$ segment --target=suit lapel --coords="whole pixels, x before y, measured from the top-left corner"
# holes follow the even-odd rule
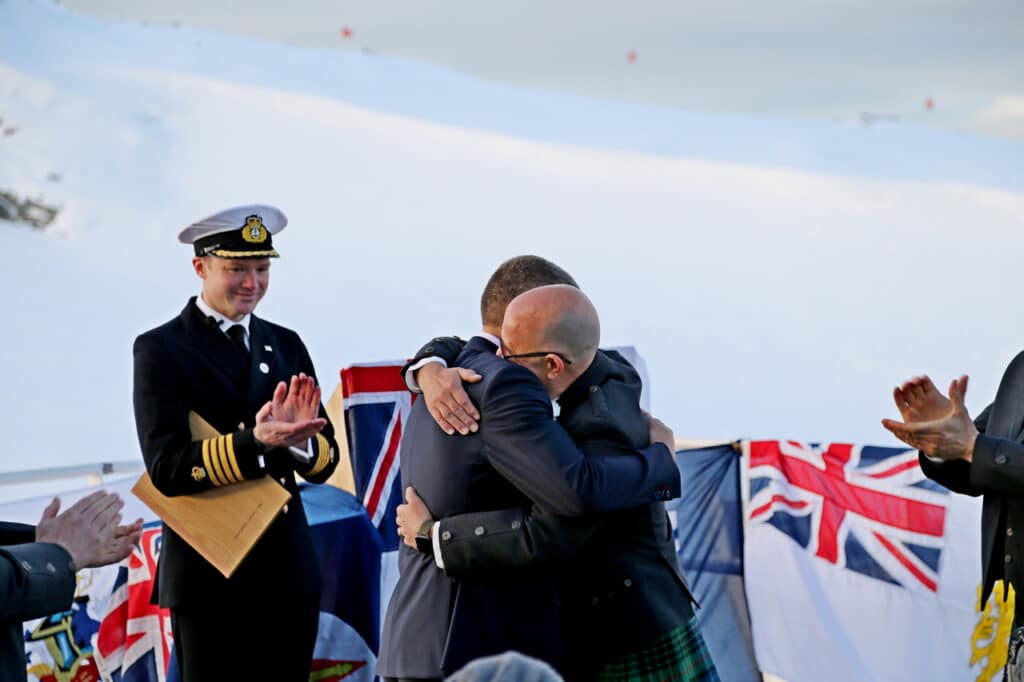
[[[206,359],[208,363],[225,375],[236,388],[241,386],[248,373],[248,362],[244,354],[240,353],[231,340],[219,327],[210,323],[198,308],[193,297],[182,312],[182,319],[190,334],[195,352]]]
[[[1024,427],[1024,383],[1024,353],[1017,356],[1008,368],[1001,382],[987,431],[988,435],[1011,438],[1020,441]]]
[[[283,349],[278,348],[276,339],[267,325],[257,317],[251,316],[249,325],[250,363],[247,369],[249,379],[248,383],[247,400],[248,405],[257,411],[265,403],[271,399],[274,387],[280,375],[279,355]]]
[[[1024,442],[1021,437],[1024,437],[1024,391],[1019,390],[1013,393],[1013,404],[1010,412],[1011,418],[1010,424],[1007,431],[1009,437],[1018,442]]]

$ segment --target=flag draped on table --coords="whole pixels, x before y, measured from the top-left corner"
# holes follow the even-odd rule
[[[918,464],[916,451],[897,448],[776,441],[745,442],[744,467],[745,584],[758,663],[763,671],[781,676],[789,682],[891,682],[997,680],[1000,647],[991,618],[981,616],[975,608],[980,582],[979,546],[980,506],[978,499],[953,494],[925,477]]]

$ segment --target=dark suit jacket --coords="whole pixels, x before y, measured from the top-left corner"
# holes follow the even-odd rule
[[[440,543],[446,574],[458,579],[511,574],[553,560],[566,560],[561,583],[563,630],[568,649],[570,677],[590,680],[596,667],[612,656],[644,647],[660,635],[686,623],[692,616],[692,597],[679,568],[671,528],[663,502],[574,519],[557,516],[537,507],[465,514],[444,519],[441,526],[448,538]],[[599,352],[590,368],[561,396],[559,421],[588,456],[599,457],[609,452],[634,450],[649,444],[647,422],[639,406],[642,383],[634,369],[616,353]]]
[[[23,622],[67,610],[71,606],[76,586],[75,574],[70,567],[71,557],[64,548],[56,544],[35,542],[35,530],[33,526],[0,522],[0,680],[13,682],[27,679]]]
[[[466,388],[481,412],[480,431],[468,436],[447,436],[436,426],[421,400],[415,404],[402,440],[402,486],[414,486],[437,518],[478,510],[492,510],[526,506],[532,501],[545,510],[567,516],[627,507],[679,496],[679,475],[668,448],[660,444],[621,457],[585,457],[555,420],[547,393],[530,371],[496,357],[494,345],[478,336],[468,342],[456,362],[479,373],[483,380]],[[561,666],[563,653],[559,635],[557,575],[544,567],[523,571],[508,579],[454,581],[444,575],[430,557],[402,545],[399,551],[400,578],[387,609],[377,673],[387,677],[435,678],[454,671],[472,659],[512,649]]]
[[[138,434],[145,464],[155,486],[167,496],[187,494],[271,475],[294,495],[285,513],[281,513],[229,580],[225,578],[178,535],[165,526],[154,595],[164,608],[192,604],[218,611],[229,605],[254,599],[287,601],[295,594],[316,593],[320,588],[320,572],[294,475],[295,471],[314,483],[327,480],[337,464],[337,448],[330,422],[315,440],[315,455],[308,465],[300,464],[285,448],[264,453],[253,435],[254,417],[263,404],[270,399],[276,383],[301,372],[316,376],[306,348],[295,332],[253,316],[250,322],[250,354],[244,353],[196,307],[193,296],[178,317],[137,337],[134,347],[134,407]],[[188,411],[194,411],[225,436],[193,443],[188,424]]]
[[[994,401],[974,421],[980,433],[976,443],[972,462],[958,460],[939,463],[931,461],[922,454],[920,460],[922,468],[927,476],[955,492],[976,496],[984,495],[982,519],[982,553],[983,585],[980,603],[986,602],[996,581],[1005,578],[1019,594],[1024,588],[1024,545],[1020,542],[1024,529],[1024,400],[1024,352],[1013,359],[1003,376]],[[1016,624],[1023,624],[1024,599],[1017,599],[1015,618]]]

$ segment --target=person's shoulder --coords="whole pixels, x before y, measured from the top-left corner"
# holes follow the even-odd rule
[[[299,345],[304,345],[298,332],[281,324],[269,321],[264,318],[253,315],[251,324],[257,324],[262,326],[264,331],[278,339]]]
[[[632,364],[619,351],[608,349],[599,349],[597,353],[598,357],[603,359],[609,375],[639,380],[639,374]]]
[[[472,369],[483,376],[482,383],[488,383],[496,379],[503,380],[509,377],[514,377],[522,371],[531,376],[530,372],[522,367],[506,360],[492,352],[486,352],[467,350],[460,354],[456,361],[456,366]]]
[[[1020,351],[1008,364],[1005,374],[1017,373],[1023,371],[1024,371],[1024,351]]]
[[[549,404],[550,399],[545,388],[533,373],[524,367],[496,356],[492,356],[477,367],[470,367],[484,377],[479,383],[481,396],[484,401],[517,399],[528,400],[538,400]]]
[[[607,351],[599,350],[595,358],[600,374],[597,378],[596,383],[606,390],[639,395],[642,390],[642,380],[638,372],[625,358],[615,351]]]
[[[171,340],[181,338],[185,332],[185,326],[180,315],[178,315],[164,323],[140,334],[135,338],[135,349],[145,348],[162,345]]]

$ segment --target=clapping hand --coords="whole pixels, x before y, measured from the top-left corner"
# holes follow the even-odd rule
[[[290,385],[281,380],[276,387],[271,400],[263,406],[257,414],[254,435],[266,448],[278,448],[304,445],[308,439],[321,431],[328,421],[318,416],[320,404],[320,391],[312,377],[302,374],[292,377]]]
[[[59,515],[60,501],[57,497],[45,508],[36,529],[36,541],[59,544],[67,550],[77,568],[95,567],[119,562],[128,556],[141,537],[142,527],[141,518],[127,526],[119,526],[123,501],[117,496],[100,490],[81,499]]]
[[[939,419],[948,415],[952,409],[952,403],[938,391],[931,379],[925,375],[912,378],[900,386],[895,388],[893,392],[893,398],[904,422],[924,422]]]
[[[904,422],[887,419],[882,419],[882,425],[902,441],[931,457],[946,460],[959,459],[972,460],[974,447],[978,432],[965,407],[964,400],[968,383],[968,376],[963,376],[951,382],[948,399],[940,395],[928,377],[919,377],[894,390],[894,397]]]

